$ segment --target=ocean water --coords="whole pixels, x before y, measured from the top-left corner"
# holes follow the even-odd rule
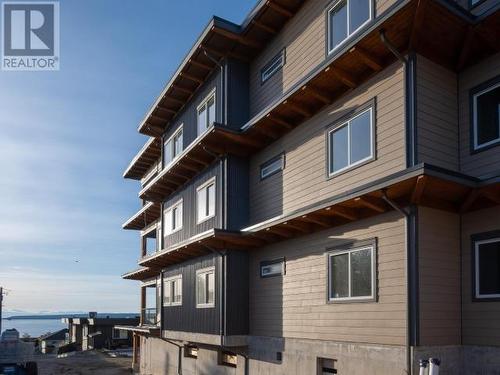
[[[21,336],[27,334],[33,337],[37,337],[46,333],[50,332],[54,332],[67,327],[67,325],[63,324],[60,319],[30,319],[8,320],[2,319],[2,331],[8,329],[14,328],[18,330]]]

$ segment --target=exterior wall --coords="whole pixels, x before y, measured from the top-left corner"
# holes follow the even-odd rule
[[[269,44],[250,64],[250,115],[254,116],[279,97],[326,59],[326,13],[330,4],[334,3],[330,0],[315,0],[307,1],[299,11],[272,40]],[[286,48],[286,63],[282,69],[261,86],[260,75],[261,70],[282,48]],[[375,15],[380,16],[388,7],[396,2],[395,0],[374,0]]]
[[[398,212],[391,212],[368,219],[268,246],[250,253],[249,271],[250,287],[250,335],[319,340],[396,345],[406,345],[406,292],[405,259],[406,249],[405,220]],[[327,303],[327,249],[354,241],[372,239],[377,237],[377,275],[378,301],[358,303]],[[282,257],[286,258],[286,274],[282,277],[260,278],[259,265],[260,261],[276,259]]]
[[[359,87],[333,105],[324,110],[260,152],[252,156],[250,163],[250,224],[254,224],[292,211],[389,175],[405,168],[405,128],[404,99],[404,78],[402,65],[398,62],[390,66],[368,82]],[[375,109],[376,156],[375,160],[332,178],[328,179],[326,166],[327,154],[326,140],[328,127],[350,112],[375,98],[376,102]],[[260,181],[260,165],[266,161],[285,151],[286,164],[283,171],[264,180]]]
[[[462,261],[463,283],[462,295],[463,323],[463,343],[466,345],[483,345],[500,346],[500,302],[489,301],[473,302],[472,299],[471,258],[472,252],[471,237],[472,235],[495,230],[500,230],[500,205],[496,207],[473,212],[463,215],[462,222]]]
[[[221,190],[220,165],[215,162],[211,167],[201,174],[189,181],[189,184],[185,186],[182,190],[171,196],[163,203],[162,217],[162,221],[164,220],[163,215],[164,210],[177,202],[182,198],[183,202],[183,225],[181,229],[163,238],[163,248],[166,248],[184,240],[186,240],[197,234],[199,234],[216,227],[222,228],[220,209]],[[197,224],[197,188],[204,183],[214,177],[216,178],[216,195],[215,216]],[[164,233],[164,226],[162,222],[162,233]]]
[[[210,254],[205,256],[196,258],[177,265],[166,268],[163,273],[165,279],[182,273],[182,288],[183,293],[181,306],[162,306],[163,311],[162,324],[162,330],[182,331],[212,334],[219,334],[219,317],[220,301],[219,284],[220,266],[217,255]],[[196,271],[210,266],[215,266],[215,306],[212,308],[196,308]]]
[[[196,375],[200,374],[221,375],[244,375],[244,358],[238,355],[238,367],[236,368],[218,365],[218,354],[216,350],[208,348],[199,348],[198,353],[198,359],[184,357],[183,350],[179,358],[179,347],[169,342],[157,338],[147,337],[141,337],[140,350],[140,373],[143,375],[154,375],[158,374],[175,375],[179,374],[178,369],[180,357],[183,375]]]
[[[315,340],[291,339],[280,339],[251,336],[249,340],[249,374],[258,374],[287,375],[322,374],[317,371],[318,358],[336,359],[335,368],[339,374],[360,375],[397,375],[404,374],[406,369],[405,354],[405,347],[401,346],[357,344]],[[276,352],[282,352],[282,361],[276,361]]]
[[[418,161],[431,164],[456,171],[459,171],[458,126],[457,87],[457,77],[455,73],[444,68],[419,55],[417,55],[417,81],[417,139]]]
[[[420,207],[418,211],[418,247],[419,259],[420,341],[420,345],[452,345],[460,344],[461,310],[460,281],[460,218],[458,214],[428,208]]]
[[[469,68],[460,74],[459,79],[459,112],[460,132],[461,172],[478,177],[494,174],[495,175],[500,174],[500,146],[495,147],[479,152],[471,154],[470,137],[471,126],[470,123],[470,90],[496,76],[500,75],[500,53],[489,58],[474,66]]]

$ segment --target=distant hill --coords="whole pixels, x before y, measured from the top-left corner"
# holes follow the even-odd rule
[[[75,313],[77,314],[69,313],[63,313],[59,314],[43,314],[27,315],[23,315],[9,316],[2,319],[9,320],[52,320],[66,318],[70,317],[79,318],[87,318],[89,313]],[[99,318],[107,318],[105,317],[114,318],[130,318],[137,317],[139,313],[98,313],[97,316]]]

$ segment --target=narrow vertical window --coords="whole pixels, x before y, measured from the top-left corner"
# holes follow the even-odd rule
[[[472,110],[473,142],[474,150],[479,150],[500,143],[500,82],[496,78],[496,83],[492,84],[485,88],[482,85],[480,89],[476,89],[472,91]]]
[[[364,25],[371,20],[372,16],[371,4],[371,0],[341,0],[335,2],[332,7],[328,10],[328,51],[331,52],[333,51]]]
[[[474,241],[474,276],[475,287],[474,293],[476,299],[500,299],[500,237]]]
[[[178,157],[183,150],[183,126],[182,124],[174,134],[164,141],[163,156],[163,167],[166,168]]]
[[[216,110],[215,103],[216,105],[215,96],[216,94],[214,90],[204,99],[197,109],[197,132],[198,136],[204,133],[216,120]]]
[[[171,277],[164,279],[163,304],[165,306],[177,306],[182,305],[182,275],[178,275]]]
[[[204,221],[214,216],[215,216],[215,178],[214,178],[197,188],[197,222],[199,223]]]
[[[181,200],[175,203],[164,210],[164,231],[165,235],[171,234],[181,229],[183,225],[183,201]]]
[[[203,270],[198,270],[196,274],[196,306],[199,308],[214,307],[215,303],[215,268],[213,267],[202,269]]]

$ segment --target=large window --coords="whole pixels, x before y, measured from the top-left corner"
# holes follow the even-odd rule
[[[170,137],[164,142],[163,157],[163,162],[164,168],[168,167],[179,155],[183,150],[183,126],[181,125],[177,131]]]
[[[215,177],[197,188],[197,222],[200,223],[214,216],[215,214]]]
[[[374,245],[342,250],[334,251],[328,255],[329,263],[329,301],[335,301],[369,299],[374,299],[375,293],[374,278],[375,272]]]
[[[165,235],[171,234],[181,229],[183,225],[183,201],[181,200],[164,210],[164,231]]]
[[[338,47],[350,36],[372,19],[372,12],[371,8],[372,4],[372,0],[341,0],[335,2],[332,7],[328,10],[328,49],[329,53],[333,51]]]
[[[474,241],[474,269],[475,273],[474,282],[474,293],[476,299],[492,299],[490,298],[500,299],[500,233],[496,233],[498,237]]]
[[[196,307],[201,308],[210,307],[214,307],[215,303],[215,268],[213,267],[203,269],[196,271]]]
[[[373,108],[370,107],[346,121],[328,132],[328,167],[329,175],[333,175],[348,169],[369,160],[373,158],[374,154],[374,137],[373,114]]]
[[[163,302],[163,306],[177,306],[182,305],[182,275],[178,275],[171,277],[164,279]]]
[[[284,66],[285,62],[285,49],[284,49],[278,53],[272,60],[267,63],[265,67],[261,70],[261,83],[263,83],[267,81],[272,76]]]
[[[473,140],[474,150],[478,150],[496,144],[500,143],[500,79],[496,79],[494,84],[489,84],[487,88],[481,87],[472,91],[472,106]]]
[[[212,125],[215,121],[216,117],[215,96],[215,89],[208,97],[204,99],[202,103],[198,106],[197,111],[197,126],[198,136],[204,133],[206,129]]]

